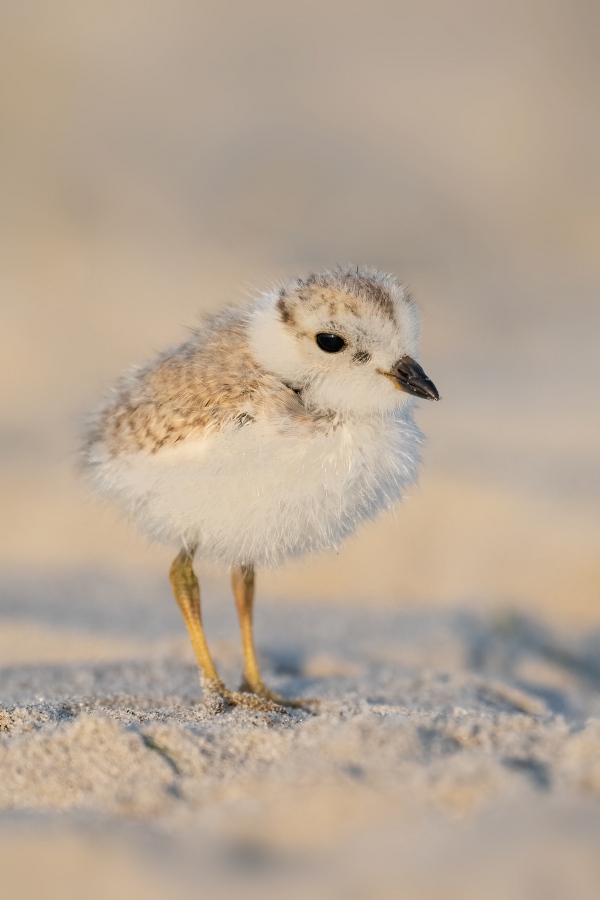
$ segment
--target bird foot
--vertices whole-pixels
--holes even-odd
[[[206,679],[203,684],[205,703],[209,711],[214,714],[218,714],[224,712],[227,706],[236,706],[260,712],[275,712],[279,714],[288,715],[284,705],[285,701],[278,702],[274,696],[258,694],[254,692],[242,691],[237,692],[229,690],[220,680]]]
[[[239,688],[241,693],[250,696],[254,696],[276,704],[279,706],[315,712],[319,704],[319,700],[308,698],[301,698],[291,699],[283,697],[267,688],[261,681],[250,684],[245,678]]]

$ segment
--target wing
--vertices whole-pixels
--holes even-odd
[[[309,427],[311,418],[295,392],[257,365],[248,347],[246,324],[244,314],[234,310],[213,318],[185,344],[160,356],[152,362],[129,373],[116,386],[111,396],[92,416],[88,426],[83,458],[90,464],[108,456],[140,452],[156,453],[163,447],[232,425],[245,426],[258,418],[271,418],[285,427],[286,422],[303,422]]]

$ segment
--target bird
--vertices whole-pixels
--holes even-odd
[[[395,276],[368,267],[338,267],[296,278],[253,296],[250,301],[204,317],[184,343],[125,373],[86,421],[81,462],[96,493],[117,503],[137,527],[150,538],[179,548],[170,570],[170,582],[194,650],[205,699],[220,708],[239,707],[268,711],[311,705],[306,701],[281,697],[263,683],[254,643],[253,618],[256,567],[276,567],[290,557],[337,548],[358,526],[394,505],[416,479],[423,437],[413,418],[415,399],[439,400],[438,390],[417,361],[421,317],[410,291]],[[243,653],[243,679],[238,691],[228,689],[216,671],[203,628],[200,589],[193,565],[195,556],[227,565],[238,615]]]

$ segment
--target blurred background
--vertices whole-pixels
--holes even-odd
[[[274,598],[339,599],[418,607],[516,608],[567,622],[590,623],[600,620],[599,419],[600,237],[600,8],[590,0],[336,2],[105,0],[98,2],[11,0],[2,4],[0,35],[1,181],[0,233],[1,375],[2,380],[0,569],[4,584],[35,583],[43,586],[38,613],[52,585],[78,584],[71,607],[108,603],[112,583],[145,585],[169,605],[167,571],[173,550],[148,545],[111,509],[87,498],[74,470],[82,418],[123,368],[183,339],[199,311],[218,309],[282,278],[349,261],[393,271],[411,287],[424,313],[422,363],[440,389],[444,402],[421,408],[417,421],[428,436],[421,482],[395,514],[365,528],[337,554],[297,562],[261,577],[262,591]],[[227,592],[226,573],[203,567],[214,596]],[[7,616],[27,607],[6,605]]]

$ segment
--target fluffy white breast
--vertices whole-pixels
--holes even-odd
[[[414,481],[421,437],[407,408],[392,417],[373,416],[333,421],[327,429],[299,432],[280,422],[266,421],[234,426],[162,449],[154,454],[140,452],[104,460],[96,469],[103,493],[115,497],[146,533],[161,541],[197,545],[199,554],[230,565],[245,563],[274,566],[289,556],[335,547],[362,522],[398,500],[407,485]]]

